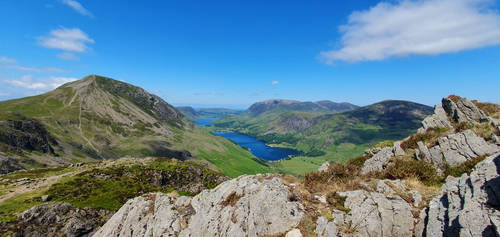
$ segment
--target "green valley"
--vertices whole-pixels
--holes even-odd
[[[306,112],[305,107],[301,107],[302,112],[289,109],[284,106],[275,106],[268,110],[259,110],[259,114],[252,111],[253,105],[241,115],[233,115],[214,121],[215,129],[238,132],[256,137],[273,146],[287,147],[296,149],[302,152],[303,156],[286,159],[275,164],[281,172],[292,174],[299,174],[313,170],[326,161],[341,162],[360,155],[368,148],[380,142],[387,140],[396,140],[404,138],[413,133],[420,127],[421,120],[432,113],[431,107],[411,102],[390,100],[338,113],[314,113],[312,108]]]

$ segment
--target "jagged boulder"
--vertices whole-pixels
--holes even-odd
[[[441,194],[430,201],[429,207],[424,209],[420,214],[420,220],[416,228],[415,236],[500,236],[500,152],[487,158],[476,166],[470,175],[464,174],[460,178],[448,177],[445,184],[441,187]]]
[[[362,174],[366,174],[370,172],[377,171],[381,171],[386,169],[387,168],[387,164],[390,159],[390,158],[394,156],[393,148],[389,147],[387,147],[382,149],[378,152],[373,155],[370,159],[366,160],[363,167],[361,171]]]
[[[303,215],[302,206],[296,200],[292,199],[292,194],[279,178],[273,178],[266,176],[260,175],[256,176],[243,176],[223,183],[212,190],[206,190],[191,198],[187,197],[177,197],[160,193],[147,195],[130,200],[93,236],[199,236],[202,232],[204,236],[263,236],[284,234],[298,225]]]
[[[471,130],[467,130],[460,133],[452,134],[438,139],[438,145],[434,146],[429,149],[421,142],[418,142],[418,148],[416,156],[417,159],[421,159],[433,164],[439,168],[444,168],[445,164],[456,166],[466,161],[477,157],[495,153],[500,151],[500,146],[488,143],[482,138],[477,135]]]
[[[425,118],[422,122],[422,128],[419,129],[419,133],[423,132],[429,128],[434,127],[452,127],[452,125],[447,116],[446,112],[441,105],[435,105],[434,110],[434,114],[431,115]]]
[[[0,223],[0,233],[15,233],[15,236],[31,236],[35,237],[56,236],[81,237],[90,236],[112,216],[113,212],[104,210],[100,210],[89,208],[81,209],[77,208],[67,203],[53,202],[37,206],[30,209],[21,214],[16,222]]]
[[[400,180],[382,180],[377,183],[376,191],[370,192],[363,190],[357,190],[340,193],[340,195],[345,197],[344,207],[351,210],[347,213],[337,210],[332,212],[333,220],[329,221],[324,217],[319,217],[317,221],[316,232],[318,236],[399,236],[411,236],[413,232],[414,217],[412,211],[416,201],[421,202],[421,197],[419,193],[415,191],[411,192],[407,188]]]
[[[488,121],[486,114],[474,105],[471,101],[466,98],[460,98],[455,102],[450,98],[445,98],[442,100],[443,108],[447,113],[454,121],[459,123],[466,122],[475,124],[478,122],[484,122]]]
[[[393,147],[378,148],[370,149],[364,153],[367,154],[374,155],[370,159],[366,160],[361,170],[361,174],[367,174],[371,172],[377,171],[381,171],[386,169],[391,158],[395,156],[405,155],[404,151],[401,147],[401,143],[402,142],[398,141],[394,143]]]

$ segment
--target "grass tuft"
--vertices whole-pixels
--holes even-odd
[[[224,201],[222,201],[221,205],[226,206],[234,206],[242,196],[237,194],[235,193],[237,192],[233,192],[229,194]]]
[[[482,161],[488,156],[486,155],[478,157],[467,161],[459,165],[453,167],[449,166],[445,167],[444,172],[444,177],[450,176],[459,177],[463,175],[465,172],[468,176],[469,175],[477,164]]]
[[[435,145],[436,145],[438,138],[443,136],[451,129],[449,128],[432,127],[427,129],[424,133],[417,133],[412,135],[401,143],[401,148],[406,151],[410,149],[415,149],[419,146],[416,144],[420,141],[431,147]]]
[[[422,182],[427,185],[433,185],[437,183],[439,179],[437,172],[433,165],[424,161],[415,160],[411,159],[396,159],[393,165],[388,168],[384,171],[383,178],[392,179],[404,179],[414,177]]]

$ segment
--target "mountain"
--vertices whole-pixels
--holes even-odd
[[[215,126],[221,129],[227,129],[251,135],[272,144],[298,149],[306,156],[322,156],[326,159],[340,161],[361,154],[363,150],[379,142],[386,140],[395,140],[403,138],[416,131],[423,119],[432,113],[432,107],[407,101],[388,100],[371,105],[348,111],[332,114],[325,114],[297,111],[290,111],[278,112],[274,109],[261,113],[256,116],[248,115],[252,112],[246,112],[239,116],[229,116],[214,122]]]
[[[346,111],[354,109],[358,107],[358,106],[347,103],[337,103],[329,101],[307,102],[303,102],[291,100],[286,100],[274,99],[255,103],[250,106],[246,111],[249,115],[255,117],[272,110],[277,111],[297,111],[317,113],[334,113]]]
[[[180,107],[176,107],[176,109],[180,111],[185,116],[192,121],[194,121],[206,118],[219,118],[223,117],[227,115],[237,115],[242,113],[244,111],[231,109],[221,108],[201,108],[195,109],[189,106],[182,106]]]
[[[139,157],[149,156],[196,160],[231,175],[266,171],[267,167],[247,151],[228,141],[198,128],[179,111],[159,97],[151,94],[141,88],[119,81],[95,75],[91,75],[80,80],[66,84],[50,92],[36,96],[0,102],[0,152],[9,157],[18,157],[24,167],[35,167],[43,165],[54,165],[128,156]]]
[[[186,117],[192,121],[195,121],[199,119],[199,115],[197,113],[195,109],[189,106],[180,106],[175,108],[179,111]]]

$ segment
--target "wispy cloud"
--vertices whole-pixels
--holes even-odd
[[[272,81],[271,84],[272,86],[280,84],[279,83],[279,81]]]
[[[94,40],[92,39],[85,33],[78,28],[69,29],[63,27],[51,31],[48,36],[39,37],[38,39],[40,45],[47,48],[58,49],[68,52],[85,52],[88,48],[87,44],[93,44]]]
[[[45,67],[41,68],[22,66],[17,64],[17,60],[15,59],[4,56],[3,56],[1,57],[0,58],[0,66],[1,66],[17,70],[25,71],[42,72],[69,72],[68,70],[52,67]]]
[[[339,61],[357,62],[362,61],[381,60],[392,57],[397,57],[411,55],[434,55],[484,47],[500,44],[500,15],[492,8],[495,1],[489,0],[402,0],[391,2],[382,2],[367,10],[354,12],[349,16],[348,23],[338,28],[342,34],[341,47],[330,51],[322,52],[321,57],[328,63]]]
[[[0,92],[0,97],[5,97],[11,95],[9,93],[5,92]]]
[[[0,64],[7,64],[16,63],[17,61],[15,59],[4,56],[0,56]]]
[[[48,79],[43,79],[33,80],[33,77],[30,75],[25,75],[18,79],[8,80],[4,80],[4,82],[12,86],[18,87],[31,90],[43,91],[50,90],[54,89],[66,83],[77,80],[76,78],[66,77],[51,77]]]
[[[23,71],[43,72],[69,72],[68,70],[60,69],[61,68],[46,67],[42,68],[28,67],[17,65],[7,65],[8,68],[10,68]]]
[[[77,1],[73,0],[61,0],[62,3],[70,7],[74,10],[80,14],[84,16],[89,16],[87,17],[93,18],[94,16],[91,12],[84,7],[83,6],[82,4]]]

